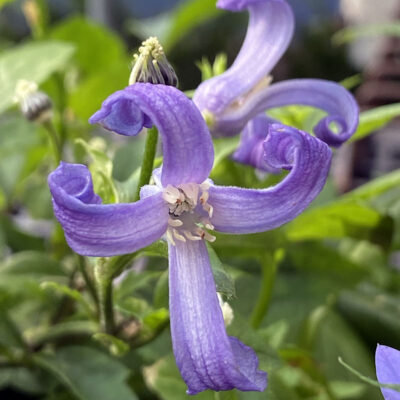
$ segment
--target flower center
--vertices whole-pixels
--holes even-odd
[[[163,198],[169,206],[169,213],[168,228],[166,233],[168,241],[173,245],[176,244],[175,239],[184,242],[188,240],[200,240],[204,239],[212,242],[216,239],[207,230],[215,229],[210,221],[213,213],[213,207],[207,202],[209,197],[208,190],[210,186],[207,182],[201,184],[189,183],[176,186],[169,185],[164,189]]]

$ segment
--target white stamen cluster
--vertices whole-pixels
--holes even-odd
[[[169,207],[169,213],[168,228],[166,233],[168,241],[173,245],[176,245],[175,239],[184,242],[188,240],[200,240],[204,239],[211,242],[215,241],[215,237],[209,233],[206,229],[213,230],[214,228],[210,221],[213,214],[213,207],[207,202],[209,197],[208,190],[210,186],[207,182],[200,184],[189,183],[176,186],[169,185],[164,189],[163,198],[167,203]],[[205,212],[206,216],[201,216],[199,212],[195,212],[198,206]]]
[[[169,85],[177,87],[178,83],[178,80],[174,70],[166,58],[163,48],[156,37],[150,37],[143,42],[137,53],[133,54],[134,62],[129,81],[129,85],[138,82]]]
[[[225,325],[227,328],[232,323],[234,318],[234,314],[233,310],[229,304],[223,300],[221,293],[217,293],[218,298],[220,307],[222,312]]]

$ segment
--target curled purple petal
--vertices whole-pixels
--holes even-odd
[[[167,229],[168,213],[168,208],[162,198],[161,193],[155,195],[131,204],[101,204],[101,199],[94,192],[90,173],[86,166],[78,164],[61,163],[59,167],[49,175],[48,182],[52,196],[55,215],[63,228],[68,245],[78,254],[89,256],[110,256],[133,252],[150,244],[161,237]]]
[[[277,122],[264,114],[260,114],[247,123],[241,135],[241,140],[239,145],[232,157],[234,160],[243,164],[249,165],[263,171],[275,174],[280,172],[280,169],[276,169],[269,165],[265,157],[264,143],[267,137],[269,130],[269,125]]]
[[[357,129],[359,117],[359,108],[353,96],[342,86],[333,82],[315,79],[297,79],[276,83],[256,93],[251,97],[238,109],[234,112],[226,112],[218,118],[215,129],[228,135],[240,132],[249,120],[258,114],[272,108],[298,104],[315,107],[328,113],[327,117],[323,118],[314,129],[316,136],[331,146],[337,147],[349,139]],[[340,131],[336,134],[331,126],[334,122]]]
[[[217,231],[237,234],[261,232],[276,228],[293,219],[303,211],[315,198],[323,188],[328,175],[331,159],[331,149],[323,142],[302,131],[279,124],[270,125],[270,130],[264,145],[266,159],[272,167],[290,169],[289,173],[284,180],[274,187],[259,190],[234,187],[211,186],[209,192],[209,203],[215,209],[211,221]]]
[[[218,6],[237,12],[247,7],[250,15],[248,28],[245,40],[239,53],[233,64],[227,71],[220,75],[204,82],[198,87],[194,95],[193,100],[202,112],[208,111],[215,115],[218,120],[228,109],[234,111],[253,91],[257,91],[269,84],[269,79],[268,75],[287,48],[293,35],[294,25],[294,17],[290,6],[283,0],[244,0],[240,1],[224,0],[218,2]]]
[[[164,186],[191,182],[200,183],[207,178],[213,164],[213,147],[209,131],[203,118],[196,106],[181,92],[172,86],[137,83],[115,93],[105,100],[100,110],[90,118],[90,123],[99,123],[107,129],[114,131],[120,134],[129,136],[138,134],[143,127],[149,127],[154,124],[158,129],[162,137],[163,143],[163,157],[162,182]]]
[[[222,313],[217,296],[207,250],[203,240],[197,241],[177,242],[175,246],[169,245],[170,266],[169,271],[170,299],[170,312],[173,347],[177,364],[182,376],[188,387],[188,394],[195,394],[207,389],[218,391],[236,388],[243,391],[265,391],[267,381],[265,372],[258,370],[258,360],[253,350],[236,339],[227,336]]]
[[[383,345],[378,345],[377,347],[375,356],[376,370],[377,377],[379,382],[383,384],[396,384],[400,385],[400,351]],[[400,392],[391,389],[381,388],[382,394],[385,400],[400,400]]]

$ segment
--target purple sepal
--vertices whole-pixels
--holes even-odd
[[[255,93],[235,112],[226,112],[217,119],[215,129],[219,132],[226,135],[232,135],[241,131],[249,120],[260,113],[273,108],[291,105],[302,105],[311,106],[327,112],[328,116],[323,118],[314,129],[316,135],[330,146],[337,147],[349,139],[356,131],[359,119],[359,108],[353,96],[342,86],[333,82],[315,79],[295,79],[276,83]],[[334,121],[339,129],[338,134],[329,126]]]
[[[150,244],[161,237],[166,232],[168,216],[168,208],[162,198],[161,193],[155,195],[131,204],[101,204],[101,198],[94,193],[90,172],[85,165],[61,163],[59,167],[49,175],[48,182],[52,196],[54,212],[57,219],[63,228],[68,245],[78,254],[90,256],[110,256],[133,252]]]
[[[281,169],[277,169],[270,166],[265,158],[264,141],[266,140],[269,130],[269,125],[278,122],[268,117],[264,114],[260,114],[247,123],[241,135],[240,144],[232,156],[235,161],[252,166],[262,171],[274,174],[279,173]]]
[[[196,90],[193,99],[201,111],[210,111],[216,118],[217,125],[215,132],[218,133],[218,120],[225,112],[234,113],[254,90],[260,86],[261,82],[267,84],[267,76],[288,47],[294,31],[294,16],[291,8],[284,0],[244,1],[230,1],[220,1],[218,5],[237,11],[244,7],[248,9],[250,16],[246,37],[240,51],[233,64],[227,71],[220,75],[203,82]],[[237,129],[235,133],[241,131]]]
[[[375,358],[376,368],[376,372],[378,380],[381,384],[395,384],[400,385],[400,351],[383,345],[378,345],[376,351]],[[381,388],[382,394],[385,400],[400,400],[400,392],[391,389]]]
[[[139,133],[144,126],[148,127],[154,124],[158,129],[163,141],[163,157],[162,182],[165,187],[168,183],[174,185],[191,182],[200,183],[207,179],[213,164],[213,147],[211,137],[205,122],[197,107],[179,90],[171,86],[140,83],[136,83],[124,89],[113,94],[103,102],[101,109],[90,118],[90,123],[99,123],[107,129],[123,135],[133,136]]]
[[[267,382],[266,372],[258,370],[258,360],[253,350],[236,339],[228,337],[226,332],[222,313],[217,296],[207,249],[204,241],[188,241],[184,243],[178,241],[175,246],[169,245],[169,259],[170,309],[171,329],[174,352],[177,364],[182,376],[188,387],[187,393],[192,395],[207,389],[218,391],[236,389],[244,391],[261,391],[265,390]]]
[[[209,191],[209,203],[214,207],[214,213],[211,221],[217,231],[237,234],[261,232],[276,228],[293,219],[303,211],[315,198],[323,188],[328,175],[331,159],[331,149],[323,142],[302,131],[279,124],[272,124],[269,129],[269,133],[264,145],[265,155],[268,164],[275,168],[290,169],[290,172],[283,181],[276,186],[261,190],[230,187],[212,186]]]
[[[275,0],[218,0],[217,5],[218,8],[229,10],[235,12],[241,11],[245,9],[246,9],[253,4],[260,2],[273,1],[277,1]]]

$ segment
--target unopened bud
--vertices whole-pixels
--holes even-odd
[[[174,70],[168,61],[165,55],[162,47],[156,37],[149,37],[146,41],[142,42],[142,46],[139,48],[138,53],[134,54],[134,62],[129,81],[130,85],[136,82],[158,84],[162,84],[177,87],[178,85],[178,79]]]
[[[15,93],[15,101],[19,104],[22,114],[30,121],[38,122],[42,123],[50,120],[53,115],[53,109],[51,99],[43,92],[39,91],[36,83],[25,80],[19,80],[17,83]]]

